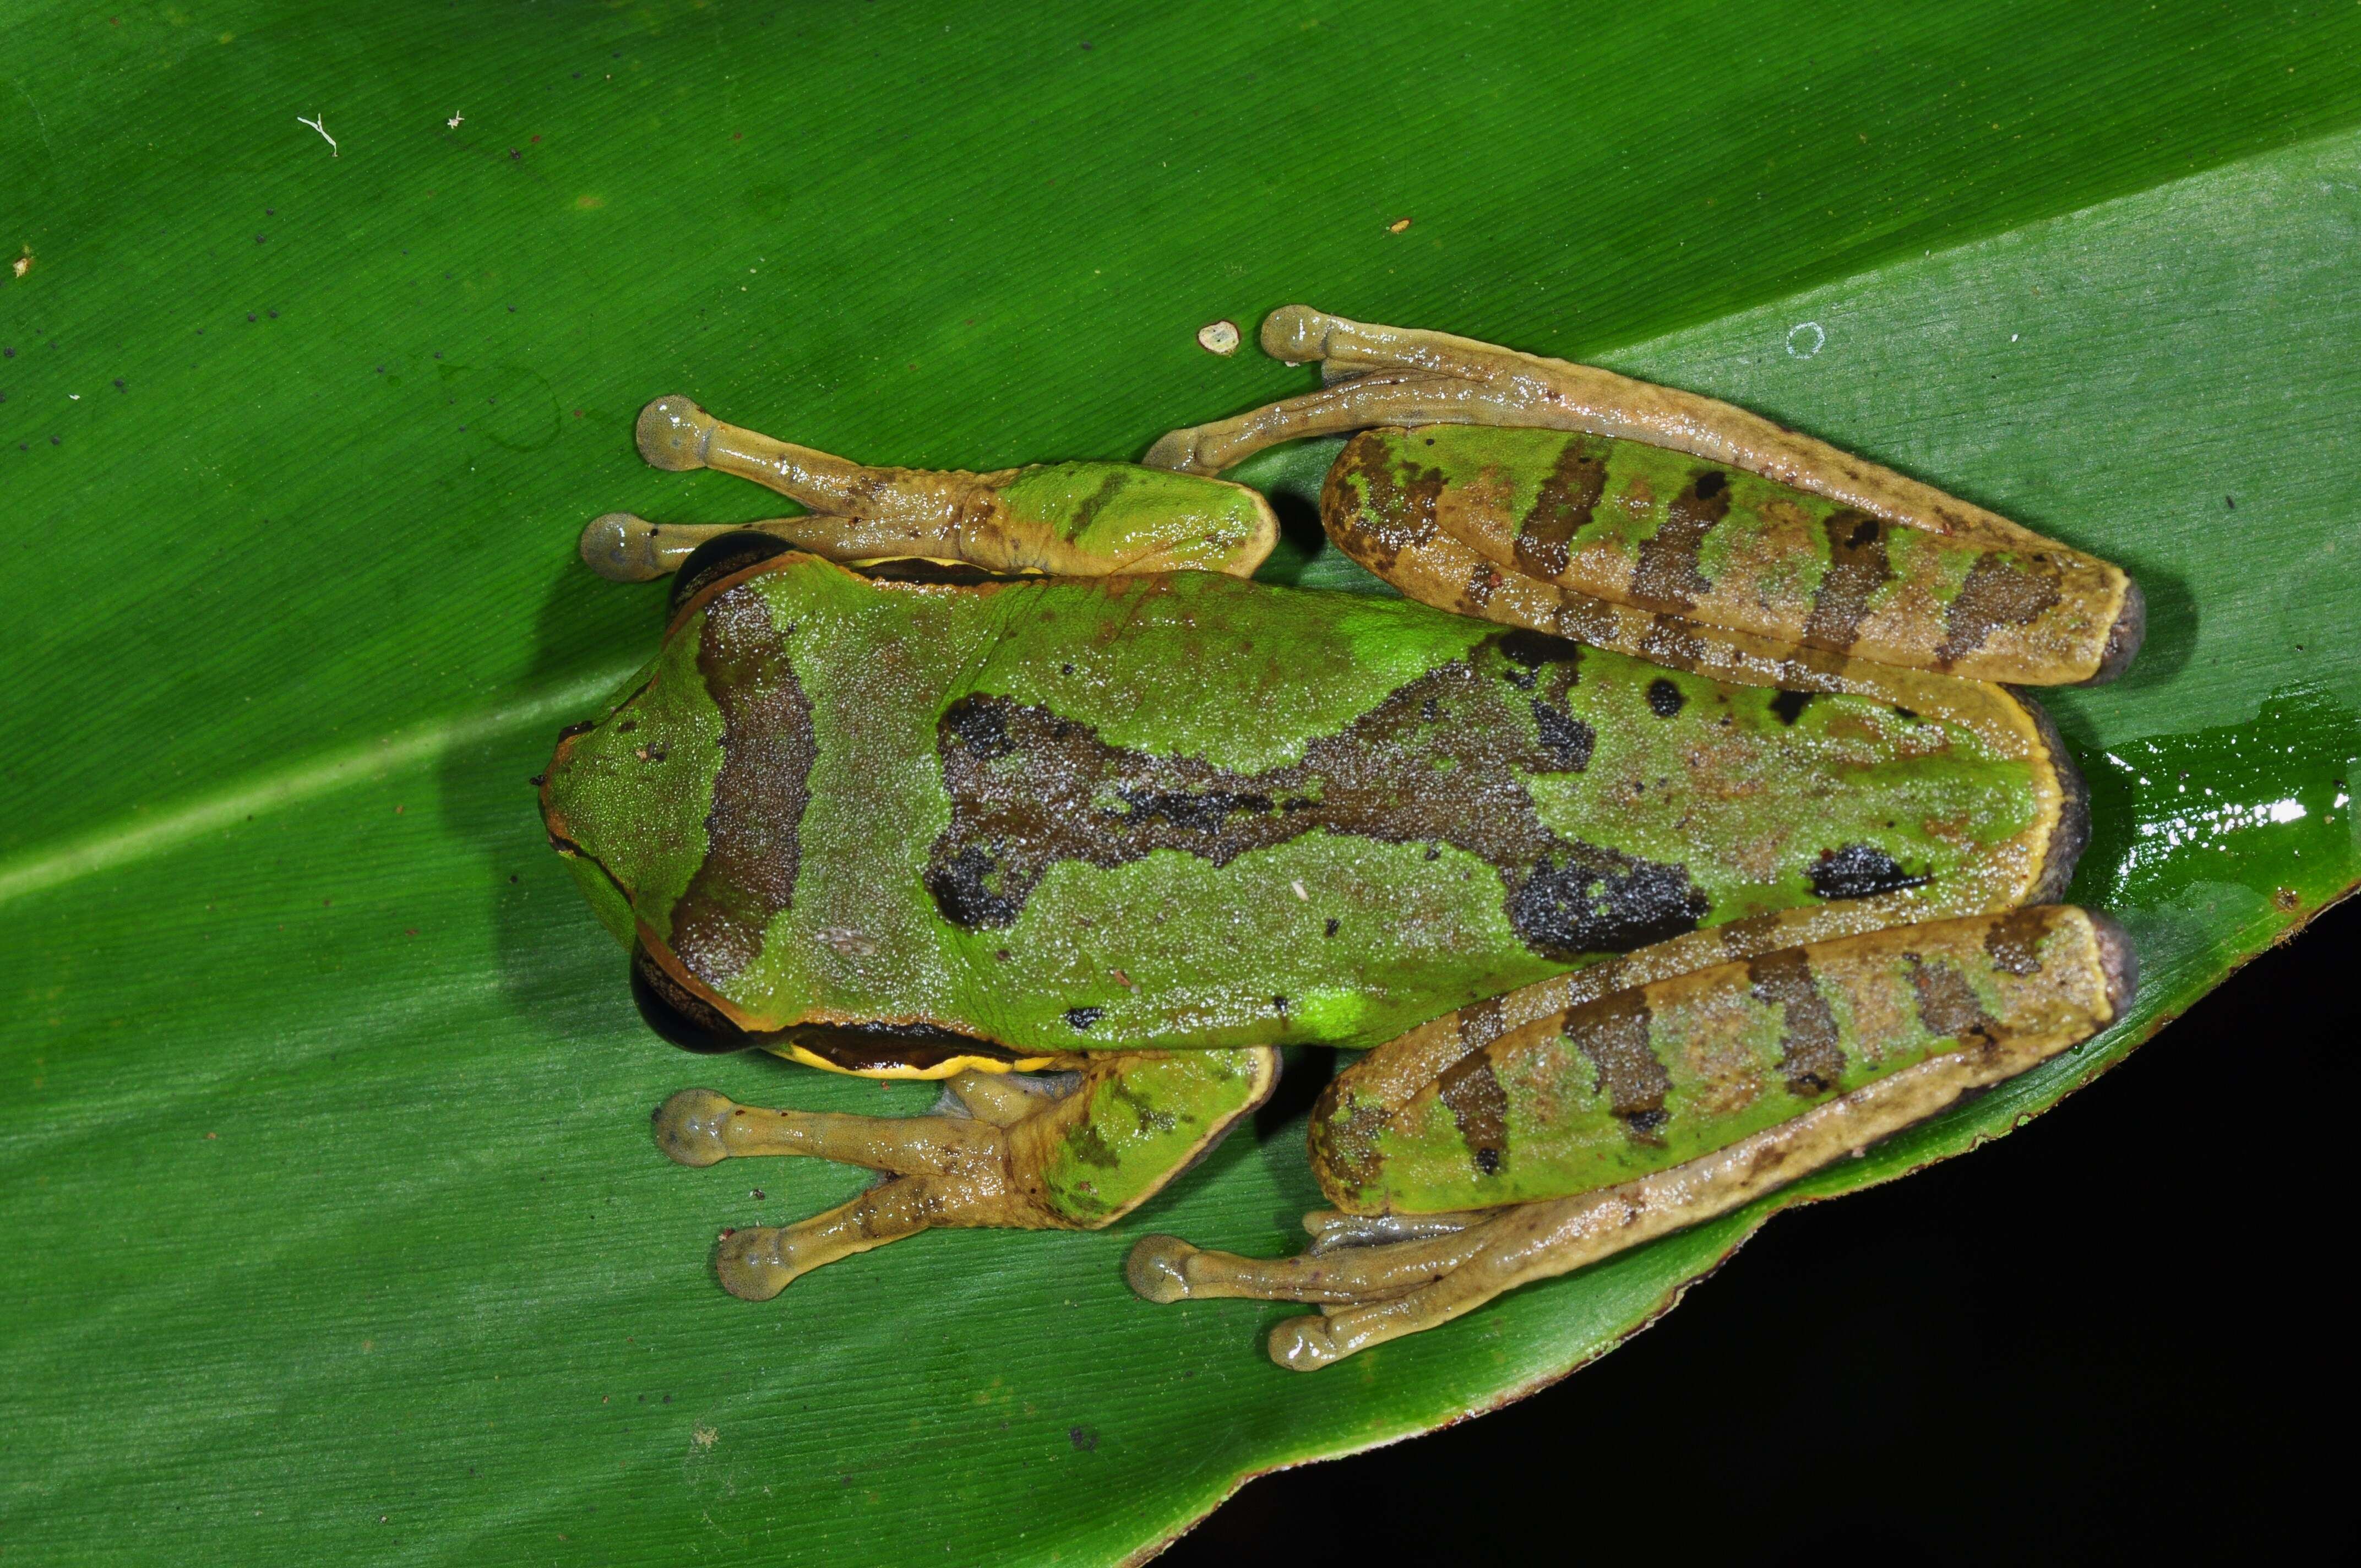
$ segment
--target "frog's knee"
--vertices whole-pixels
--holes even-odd
[[[653,466],[669,471],[693,470],[704,466],[707,443],[715,425],[713,418],[686,396],[673,395],[657,399],[643,409],[636,423],[636,441],[642,457]]]
[[[654,1111],[652,1121],[655,1141],[664,1153],[680,1165],[702,1168],[719,1162],[729,1155],[723,1134],[724,1123],[739,1110],[734,1102],[719,1093],[705,1089],[689,1089],[675,1093]]]

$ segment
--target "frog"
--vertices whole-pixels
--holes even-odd
[[[1145,1234],[1125,1255],[1124,1278],[1148,1302],[1229,1298],[1307,1304],[1268,1331],[1269,1358],[1302,1372],[1454,1321],[1501,1295],[1739,1208],[2070,1049],[2125,1017],[2137,957],[2118,922],[2061,901],[2090,831],[2089,796],[2059,733],[2025,687],[2110,681],[2136,653],[2146,620],[2139,586],[2118,566],[1769,419],[1701,394],[1436,331],[1373,325],[1296,304],[1262,323],[1265,353],[1321,370],[1318,389],[1160,438],[1139,462],[1061,462],[980,473],[866,466],[723,422],[681,395],[646,406],[635,439],[656,468],[729,472],[792,499],[802,511],[717,529],[606,513],[582,531],[582,558],[617,582],[674,578],[654,657],[561,739],[538,787],[546,834],[628,959],[631,992],[654,1034],[692,1052],[757,1050],[831,1073],[941,1081],[934,1111],[880,1117],[756,1106],[687,1087],[653,1110],[654,1142],[681,1166],[790,1156],[867,1168],[873,1185],[818,1216],[723,1233],[711,1266],[729,1294],[765,1300],[812,1270],[938,1227],[1103,1230],[1153,1199],[1269,1100],[1290,1047],[1354,1053],[1312,1102],[1305,1142],[1323,1197],[1296,1254],[1256,1258]],[[1325,538],[1393,593],[1327,592],[1256,580],[1280,532],[1266,497],[1222,475],[1268,446],[1344,437],[1320,488]]]

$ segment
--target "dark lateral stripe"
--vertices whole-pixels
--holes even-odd
[[[1671,1088],[1670,1075],[1656,1055],[1651,1040],[1652,1014],[1642,991],[1635,989],[1609,995],[1567,1011],[1562,1025],[1565,1039],[1591,1061],[1597,1072],[1594,1090],[1608,1099],[1611,1113],[1622,1121],[1634,1142],[1662,1143],[1662,1129],[1669,1116],[1664,1102]]]
[[[719,986],[743,970],[759,955],[769,923],[791,905],[799,861],[799,827],[809,798],[808,779],[815,754],[810,708],[763,596],[742,584],[708,601],[697,654],[698,670],[723,717],[722,760],[706,823],[707,854],[671,915],[670,947],[685,967],[706,983]]]
[[[1480,1052],[1463,1058],[1444,1072],[1437,1081],[1437,1098],[1449,1109],[1468,1151],[1472,1168],[1478,1176],[1494,1176],[1506,1161],[1506,1097],[1489,1058]]]
[[[1818,587],[1803,632],[1803,641],[1841,652],[1850,649],[1867,615],[1871,598],[1892,576],[1882,523],[1857,510],[1846,510],[1830,514],[1822,523],[1830,545],[1830,564]]]
[[[1938,666],[1947,670],[1958,660],[1980,649],[1995,628],[2027,624],[2058,604],[2061,596],[2059,576],[2054,565],[2022,563],[1995,553],[1986,553],[1976,560],[1947,612],[1945,636],[1933,652]]]
[[[1728,477],[1718,469],[1699,473],[1671,503],[1654,535],[1642,544],[1631,579],[1632,598],[1645,607],[1661,611],[1684,612],[1712,588],[1696,568],[1706,535],[1729,512],[1730,499]]]
[[[1762,955],[1750,962],[1747,970],[1752,994],[1759,1001],[1782,1007],[1784,1019],[1780,1069],[1790,1093],[1801,1099],[1817,1099],[1839,1087],[1847,1060],[1832,1013],[1816,983],[1808,959],[1801,949],[1791,948]]]
[[[1533,504],[1522,519],[1514,546],[1517,562],[1525,571],[1546,579],[1558,579],[1569,566],[1571,540],[1579,530],[1589,523],[1606,486],[1607,467],[1603,458],[1589,452],[1585,439],[1571,436],[1537,491]]]

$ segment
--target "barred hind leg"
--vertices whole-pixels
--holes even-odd
[[[650,465],[675,472],[708,466],[761,484],[810,509],[806,515],[717,527],[661,525],[622,511],[605,514],[586,526],[579,545],[585,562],[612,581],[645,581],[677,570],[699,543],[735,531],[763,532],[842,564],[922,558],[998,572],[1085,576],[1199,569],[1249,576],[1276,543],[1277,521],[1262,497],[1243,486],[1118,463],[1066,463],[978,473],[866,466],[718,421],[688,399],[673,395],[650,403],[637,421],[637,444]]]
[[[1386,1047],[1331,1085],[1312,1113],[1312,1158],[1325,1192],[1343,1212],[1306,1220],[1322,1243],[1297,1257],[1261,1260],[1199,1250],[1170,1235],[1143,1238],[1126,1263],[1133,1288],[1153,1300],[1237,1296],[1321,1303],[1321,1314],[1282,1321],[1269,1337],[1273,1360],[1301,1371],[1458,1317],[1517,1285],[1564,1273],[1739,1207],[2054,1056],[2120,1018],[2136,982],[2130,947],[2114,923],[2072,907],[2053,906],[1903,927],[1779,950],[1609,993],[1510,1030],[1406,1089]]]
[[[812,1268],[938,1226],[1097,1229],[1132,1211],[1202,1156],[1267,1097],[1277,1078],[1277,1051],[1261,1048],[1110,1054],[1089,1059],[1079,1072],[1027,1087],[994,1074],[969,1071],[948,1080],[950,1104],[935,1115],[892,1118],[745,1107],[707,1089],[682,1090],[653,1113],[658,1147],[679,1164],[704,1168],[735,1157],[802,1156],[859,1165],[885,1173],[885,1179],[838,1208],[787,1226],[737,1229],[726,1234],[716,1251],[715,1269],[726,1290],[746,1299],[768,1299]]]
[[[1357,430],[1323,489],[1323,520],[1341,549],[1414,598],[1456,611],[1558,634],[1730,680],[1809,691],[1860,689],[1863,664],[2034,685],[2112,679],[2136,652],[2145,624],[2139,589],[2120,569],[1917,481],[1711,398],[1439,333],[1374,326],[1290,305],[1265,320],[1265,350],[1289,362],[1321,361],[1323,389],[1162,438],[1146,461],[1184,472],[1214,474],[1276,441]]]

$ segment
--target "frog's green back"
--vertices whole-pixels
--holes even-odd
[[[708,598],[681,620],[640,683],[559,753],[544,796],[553,831],[579,850],[595,902],[620,935],[637,927],[750,1025],[873,1019],[927,1022],[1026,1050],[1315,1041],[1366,1047],[1465,1003],[1680,931],[1820,901],[2032,871],[2020,839],[2038,815],[2037,781],[1961,730],[1855,699],[1733,687],[1404,602],[1276,588],[1206,573],[946,587],[878,582],[794,554]]]

